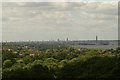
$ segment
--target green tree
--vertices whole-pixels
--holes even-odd
[[[3,63],[3,68],[7,68],[11,67],[13,63],[12,62],[11,60],[5,60]]]

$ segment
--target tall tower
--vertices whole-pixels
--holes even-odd
[[[57,41],[60,42],[59,38],[58,37]]]
[[[96,43],[98,39],[98,38],[96,35]]]
[[[96,35],[96,45],[98,42],[98,37]]]
[[[66,41],[68,42],[69,39],[67,37]]]

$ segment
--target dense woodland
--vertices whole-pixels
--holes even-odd
[[[61,80],[71,78],[79,79],[82,78],[120,78],[120,48],[114,49],[93,49],[79,48],[75,48],[67,45],[56,43],[52,44],[40,43],[3,43],[2,53],[2,66],[3,70],[2,75],[3,79],[10,79],[11,77],[11,80],[16,78],[18,79],[31,78],[35,78],[43,80],[43,78],[48,78],[52,80],[55,79],[59,79]]]

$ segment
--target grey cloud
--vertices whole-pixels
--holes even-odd
[[[61,38],[69,37],[72,39],[86,38],[90,39],[89,35],[90,36],[93,37],[93,36],[98,34],[99,35],[103,37],[101,38],[105,38],[105,35],[112,34],[112,35],[106,38],[111,39],[116,39],[117,37],[117,5],[108,4],[104,4],[99,2],[93,3],[86,3],[82,2],[76,3],[75,2],[61,3],[44,2],[38,3],[27,2],[25,3],[4,3],[3,8],[3,38],[4,36],[3,40],[13,40],[11,39],[20,40],[30,40],[28,39],[34,40],[41,40]],[[39,35],[41,37],[36,37]]]

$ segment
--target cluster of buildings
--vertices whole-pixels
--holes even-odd
[[[66,41],[61,41],[58,39],[57,41],[61,43],[65,43],[73,45],[118,45],[118,40],[98,40],[98,36],[96,36],[95,40],[77,40],[71,41],[67,38],[66,37]]]

